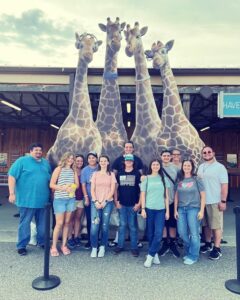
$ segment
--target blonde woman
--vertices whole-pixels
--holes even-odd
[[[75,167],[75,156],[71,153],[67,151],[62,157],[57,168],[53,172],[50,183],[50,188],[54,190],[54,199],[53,204],[54,212],[56,219],[56,224],[53,233],[53,241],[52,246],[50,252],[52,256],[59,256],[59,253],[57,249],[57,243],[59,235],[62,229],[62,243],[61,250],[64,255],[69,255],[71,252],[66,245],[71,217],[71,213],[75,210],[75,191],[79,185],[79,181],[77,173]]]

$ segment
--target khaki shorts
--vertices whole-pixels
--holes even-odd
[[[223,211],[220,211],[218,207],[218,203],[214,204],[207,204],[205,208],[204,219],[203,217],[202,225],[214,230],[215,229],[223,229]]]
[[[76,199],[75,204],[76,209],[79,208],[84,208],[84,205],[83,200],[77,200]]]

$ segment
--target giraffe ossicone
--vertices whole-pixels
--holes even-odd
[[[134,56],[136,73],[136,125],[132,135],[131,140],[134,142],[136,154],[140,156],[144,163],[147,164],[157,155],[156,148],[156,139],[162,130],[162,123],[158,113],[155,101],[153,94],[148,70],[141,37],[146,34],[148,27],[142,27],[141,30],[137,21],[132,29],[129,24],[124,32],[127,44],[125,51],[128,57]]]
[[[164,45],[161,41],[152,44],[151,50],[145,51],[146,57],[153,60],[153,67],[160,70],[163,87],[164,96],[163,101],[163,107],[161,116],[162,120],[163,131],[156,138],[157,147],[158,156],[164,148],[177,148],[186,156],[193,159],[196,165],[199,164],[201,157],[201,151],[204,145],[197,131],[186,117],[182,106],[178,88],[169,63],[168,57],[168,53],[172,48],[174,43],[173,39]]]
[[[102,85],[98,110],[96,122],[97,127],[101,135],[103,144],[102,151],[103,153],[108,155],[112,162],[123,150],[124,144],[127,140],[127,135],[123,120],[121,102],[118,82],[117,63],[117,56],[121,46],[121,42],[122,38],[121,33],[125,26],[125,23],[120,23],[118,17],[114,22],[109,18],[107,18],[107,25],[103,24],[99,24],[99,28],[104,32],[106,32],[106,47],[105,62]]]
[[[73,93],[73,97],[69,114],[60,128],[53,146],[50,149],[47,155],[49,160],[52,165],[57,165],[62,155],[66,152],[70,151],[74,153],[80,153],[84,155],[91,151],[94,151],[100,154],[102,149],[102,143],[101,136],[93,120],[93,119],[87,81],[87,76],[88,64],[93,60],[93,53],[97,51],[99,46],[103,43],[97,39],[93,34],[85,33],[80,35],[76,32],[76,41],[75,45],[79,52],[79,57],[76,72]]]

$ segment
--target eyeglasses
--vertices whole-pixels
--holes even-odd
[[[204,151],[203,154],[211,154],[213,152],[211,151]]]

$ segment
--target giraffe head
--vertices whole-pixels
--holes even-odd
[[[111,49],[114,53],[115,52],[119,51],[121,44],[121,40],[122,38],[121,33],[123,30],[126,24],[125,22],[120,24],[119,22],[119,18],[117,17],[115,21],[116,22],[112,22],[110,18],[108,16],[107,21],[107,25],[101,24],[100,22],[99,27],[102,31],[107,33],[107,47]]]
[[[170,51],[173,46],[174,42],[174,40],[170,40],[170,41],[166,43],[166,45],[159,41],[157,43],[153,43],[151,50],[146,50],[145,53],[147,59],[152,59],[153,61],[153,67],[157,69],[161,68],[167,64],[168,62],[168,51]]]
[[[126,54],[130,57],[135,53],[137,53],[141,48],[142,50],[142,43],[141,36],[145,35],[148,29],[148,27],[144,27],[140,29],[139,28],[139,23],[137,22],[135,22],[134,26],[131,30],[130,25],[127,25],[127,30],[124,31],[125,36],[127,44],[126,48],[125,49]]]
[[[90,63],[92,61],[93,57],[93,53],[97,51],[99,46],[102,44],[102,41],[98,41],[94,35],[87,33],[82,34],[80,35],[77,33],[75,33],[76,39],[75,45],[78,50],[79,48],[79,57],[83,58],[86,62],[86,63]]]

